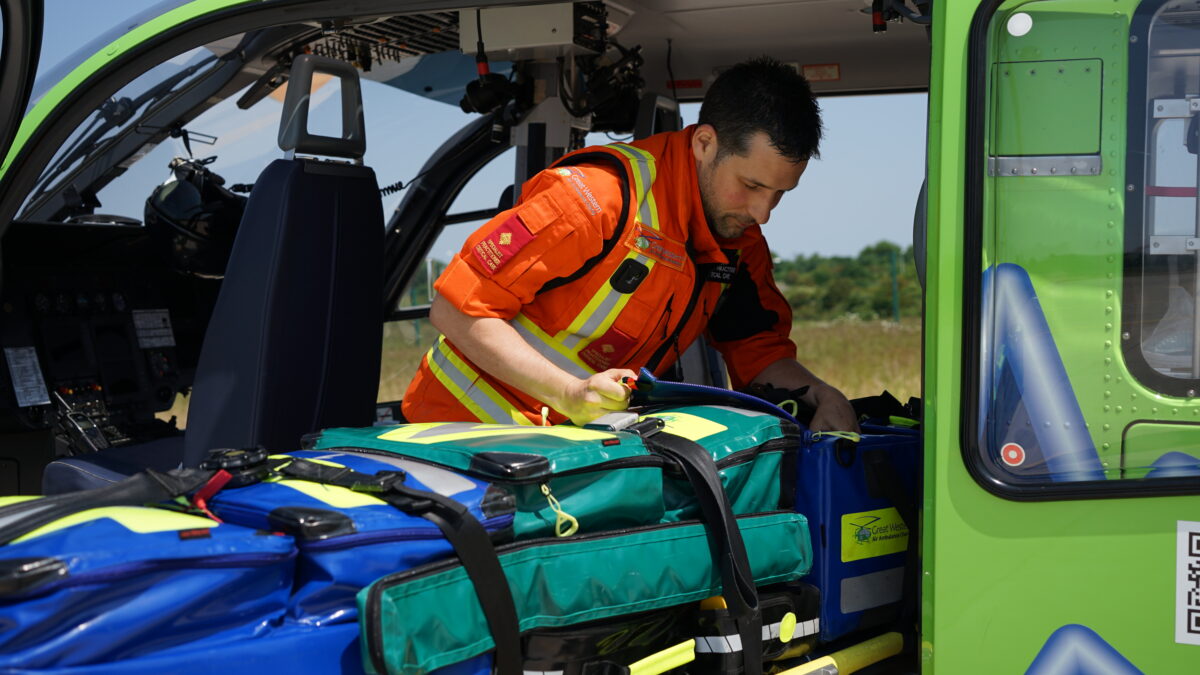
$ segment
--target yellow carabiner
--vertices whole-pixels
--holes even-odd
[[[560,503],[552,494],[548,484],[542,484],[540,487],[542,494],[545,496],[550,507],[556,513],[555,534],[559,537],[567,537],[576,533],[579,528],[579,523],[576,518],[562,509]]]

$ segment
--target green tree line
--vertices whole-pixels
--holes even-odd
[[[775,258],[775,276],[779,287],[792,307],[795,320],[827,320],[853,316],[866,320],[893,318],[893,256],[895,263],[900,318],[920,316],[921,291],[916,275],[912,246],[902,249],[894,243],[883,241],[865,248],[855,257],[800,255],[791,260]],[[401,307],[426,304],[430,298],[428,271],[436,278],[447,263],[435,260],[429,265],[422,265],[417,271],[400,303]]]
[[[920,316],[921,290],[916,274],[912,247],[901,248],[894,243],[882,241],[864,248],[856,257],[800,255],[791,260],[775,258],[775,277],[780,289],[793,309],[795,320],[827,320],[851,316],[867,320],[893,318],[893,258],[895,262],[896,287],[900,318]]]

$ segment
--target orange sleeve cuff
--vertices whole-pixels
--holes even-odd
[[[722,354],[725,360],[733,389],[743,389],[768,366],[782,359],[796,359],[797,349],[794,343],[787,337],[774,332],[763,332],[741,341],[729,343],[721,343],[714,345]]]
[[[489,279],[462,258],[462,254],[456,254],[449,265],[442,273],[433,286],[439,295],[462,313],[473,317],[493,317],[509,320],[518,313],[522,306],[521,300],[507,289]]]

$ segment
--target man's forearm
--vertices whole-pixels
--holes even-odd
[[[556,366],[525,341],[510,324],[502,319],[469,316],[460,312],[438,296],[433,300],[430,316],[430,322],[476,365],[490,374],[552,407],[558,406],[568,390],[578,379]]]
[[[816,410],[811,426],[814,431],[836,430],[857,431],[858,426],[854,410],[844,395],[837,389],[824,382],[795,359],[781,359],[766,367],[752,381],[758,384],[767,384],[789,390],[807,386],[808,390],[801,398],[807,404]]]
[[[816,390],[821,386],[828,386],[825,382],[816,376],[799,362],[793,359],[781,359],[770,364],[751,381],[756,384],[768,384],[778,388],[792,390],[804,387],[810,387],[803,397],[804,402],[815,408],[818,404],[816,397]]]

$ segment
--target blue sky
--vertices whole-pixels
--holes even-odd
[[[913,210],[922,178],[924,158],[926,98],[922,93],[856,97],[828,97],[821,100],[826,131],[820,159],[814,160],[796,190],[785,197],[764,229],[774,251],[787,259],[799,254],[854,255],[865,246],[884,240],[910,245]],[[364,89],[368,144],[367,164],[375,168],[381,185],[411,178],[430,151],[470,118],[456,108],[379,85]],[[229,105],[209,112],[193,130],[225,136],[212,150],[222,160],[213,166],[231,182],[252,182],[257,172],[280,153],[273,146],[278,110],[269,100],[244,113]],[[154,3],[143,0],[118,0],[103,3],[92,0],[46,0],[46,25],[40,71],[46,71],[107,27],[115,26]],[[102,195],[106,211],[136,210],[154,184],[166,178],[165,162],[174,154],[183,154],[177,142],[160,146],[161,157],[148,157]],[[460,201],[461,210],[491,206],[511,179],[508,167],[493,166],[477,177]],[[434,257],[443,258],[467,232],[450,232],[435,246]],[[684,106],[685,123],[694,121],[698,106]],[[389,210],[403,195],[384,200]],[[197,154],[208,154],[210,149],[198,148]]]

